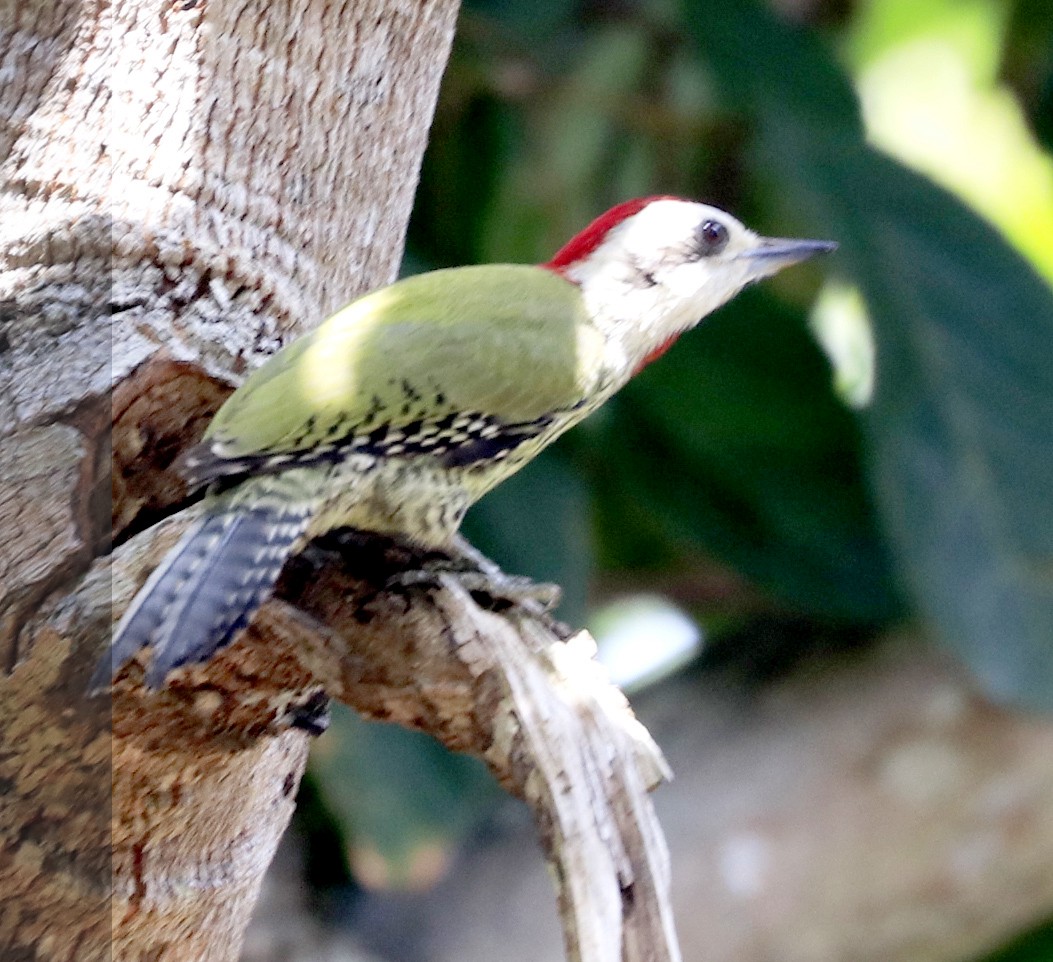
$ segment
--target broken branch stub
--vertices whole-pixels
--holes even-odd
[[[373,718],[397,721],[433,734],[450,747],[483,757],[503,785],[531,806],[556,883],[569,959],[587,962],[674,962],[680,958],[670,909],[668,852],[647,793],[671,775],[660,751],[596,661],[595,642],[583,631],[567,639],[565,629],[527,606],[514,605],[498,613],[484,609],[450,576],[440,576],[435,588],[380,591],[374,585],[387,583],[387,572],[373,572],[368,582],[348,570],[346,553],[337,565],[321,551],[308,551],[286,582],[287,597],[347,640],[345,649],[324,667],[312,656],[316,672],[331,694]],[[279,635],[303,652],[317,649],[304,622],[278,603],[270,604],[259,621],[262,631]]]
[[[205,666],[174,677],[168,694],[196,703],[195,718],[201,724],[200,688],[227,688],[218,678],[235,679],[261,717],[252,725],[258,733],[280,719],[279,696],[285,706],[319,686],[368,717],[403,724],[432,734],[451,748],[483,758],[503,785],[530,805],[557,888],[568,958],[576,962],[680,962],[670,905],[668,852],[647,793],[670,775],[660,751],[595,659],[595,644],[585,631],[568,637],[565,628],[528,606],[511,605],[496,612],[481,606],[455,579],[440,575],[434,585],[386,588],[391,574],[407,562],[403,552],[385,542],[370,543],[357,536],[352,540],[328,538],[291,562],[279,587],[279,597],[266,604],[245,636]],[[240,708],[223,708],[222,725],[246,724],[244,699]],[[124,551],[144,551],[152,531],[130,541]],[[282,677],[281,694],[272,686],[275,671]],[[262,689],[250,682],[257,671],[261,676]]]

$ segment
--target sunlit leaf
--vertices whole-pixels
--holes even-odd
[[[873,143],[957,194],[1001,228],[1013,242],[1049,279],[1053,279],[1053,160],[1041,151],[1027,125],[1022,109],[1008,88],[996,81],[996,67],[1008,7],[997,0],[963,3],[948,0],[920,5],[910,0],[884,0],[870,5],[854,31],[868,46],[876,43],[872,22],[877,11],[896,9],[902,24],[895,37],[870,50],[857,76],[868,133]]]

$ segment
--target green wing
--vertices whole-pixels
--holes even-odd
[[[218,412],[204,437],[214,456],[225,458],[303,452],[384,427],[392,429],[457,413],[478,413],[508,424],[530,422],[552,412],[571,408],[590,394],[600,370],[603,338],[588,322],[578,287],[544,268],[524,265],[490,265],[437,271],[408,278],[357,300],[329,318],[318,329],[283,349],[248,378]]]

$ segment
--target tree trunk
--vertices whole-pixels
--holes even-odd
[[[244,373],[356,293],[392,279],[455,17],[456,0],[150,0],[124,0],[119,4],[0,0],[4,157],[0,231],[0,574],[0,953],[6,959],[219,962],[235,959],[260,882],[290,815],[307,751],[307,736],[289,725],[298,705],[314,703],[323,689],[372,715],[432,731],[453,747],[483,756],[503,783],[532,805],[557,885],[569,957],[580,962],[679,962],[670,906],[667,853],[647,793],[668,771],[656,747],[592,660],[592,645],[527,605],[486,612],[452,582],[413,595],[387,588],[394,552],[353,542],[312,548],[287,572],[281,592],[317,622],[278,600],[265,605],[251,630],[213,661],[149,693],[135,661],[118,677],[112,702],[84,697],[89,675],[108,645],[111,625],[185,524],[186,492],[171,466]]]
[[[307,749],[305,734],[267,724],[278,712],[258,710],[251,724],[217,726],[209,712],[252,686],[213,687],[180,713],[166,694],[128,696],[112,710],[107,700],[83,698],[89,673],[109,642],[110,546],[171,511],[186,495],[169,466],[242,374],[353,295],[393,279],[456,12],[456,0],[300,0],[123,0],[113,5],[62,0],[0,0],[0,154],[3,164],[0,209],[0,826],[0,958],[52,960],[233,960],[264,871],[289,817]],[[128,585],[141,582],[144,571],[124,570]]]

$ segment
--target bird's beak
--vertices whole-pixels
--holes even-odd
[[[769,275],[785,267],[805,260],[817,255],[834,251],[838,246],[836,242],[829,241],[781,238],[762,238],[758,239],[756,245],[750,249],[743,252],[738,256],[755,261],[758,274],[764,276]]]

